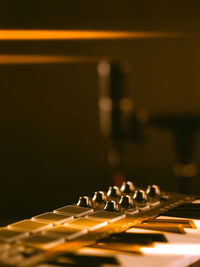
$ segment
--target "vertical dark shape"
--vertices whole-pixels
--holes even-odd
[[[99,106],[100,122],[100,126],[102,133],[107,140],[108,148],[108,161],[111,171],[114,183],[119,186],[124,179],[124,173],[122,160],[123,150],[124,133],[123,124],[123,114],[120,104],[123,99],[124,95],[124,81],[125,75],[121,66],[119,62],[115,62],[101,61],[98,66],[99,82],[100,89]]]

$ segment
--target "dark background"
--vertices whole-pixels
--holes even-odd
[[[28,217],[76,201],[79,195],[90,194],[99,189],[106,189],[111,182],[107,161],[106,145],[99,129],[98,104],[98,87],[97,64],[85,61],[81,63],[30,65],[0,65],[0,192],[1,218],[16,219]],[[28,41],[0,41],[0,54],[43,54],[97,57],[101,58],[114,56],[127,61],[132,66],[129,78],[129,89],[135,108],[145,107],[153,114],[165,112],[200,112],[200,38],[197,36],[165,39],[121,40]],[[156,1],[85,1],[16,1],[0,0],[0,29],[66,29],[167,31],[187,33],[199,33],[200,27],[200,2],[190,0]],[[177,191],[177,182],[172,173],[172,167],[177,161],[172,144],[172,134],[168,131],[161,132],[154,130],[148,130],[146,143],[143,147],[128,142],[125,151],[125,169],[127,176],[132,177],[136,184],[144,186],[151,183],[157,183],[167,190]],[[200,190],[199,177],[194,178],[192,191],[197,194]],[[196,148],[195,163],[199,166],[199,146]]]

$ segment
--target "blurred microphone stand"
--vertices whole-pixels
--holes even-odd
[[[108,162],[113,180],[114,184],[119,185],[124,181],[123,154],[123,150],[124,142],[127,138],[130,131],[131,130],[126,128],[131,126],[129,124],[131,118],[132,110],[132,103],[130,99],[124,97],[125,92],[126,72],[122,65],[117,62],[110,62],[106,61],[102,61],[98,64],[99,84],[100,89],[99,102],[99,109],[100,125],[101,131],[107,142],[108,152]],[[129,101],[129,110],[124,111],[123,107],[125,101]]]

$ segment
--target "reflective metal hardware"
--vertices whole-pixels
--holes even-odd
[[[112,212],[117,211],[119,210],[118,205],[115,201],[111,200],[112,201],[107,201],[105,205],[104,210]]]
[[[55,225],[62,224],[66,222],[70,221],[74,219],[74,216],[69,215],[65,215],[57,214],[52,212],[48,212],[37,216],[32,217],[33,222],[34,221],[46,223],[50,223]]]
[[[87,234],[88,230],[86,229],[79,229],[68,227],[70,226],[60,225],[62,226],[57,226],[42,233],[49,236],[51,236],[62,237],[68,240],[72,240],[77,238],[85,234]]]
[[[92,206],[92,204],[90,198],[87,196],[80,196],[78,201],[77,206],[82,207],[88,208],[86,207],[91,208]]]
[[[107,200],[105,192],[101,191],[96,191],[92,199],[93,201],[99,203],[103,203],[101,202],[105,203],[106,199]]]
[[[136,205],[139,204],[146,204],[147,202],[147,196],[144,190],[136,190],[134,194],[133,199],[136,203]]]
[[[55,210],[53,212],[58,214],[69,215],[73,215],[75,217],[79,217],[87,215],[91,213],[92,211],[93,213],[93,209],[89,208],[80,207],[73,205],[69,205]]]
[[[156,199],[159,200],[161,194],[160,192],[160,188],[156,185],[149,185],[147,188],[146,193],[150,201],[152,201]]]
[[[152,202],[148,203],[150,204],[150,206],[154,207],[160,205],[160,201],[154,201],[156,202]]]
[[[20,239],[28,236],[30,234],[27,232],[17,232],[19,231],[10,230],[7,228],[0,228],[0,240],[4,242],[14,242]]]
[[[133,207],[133,202],[132,198],[128,195],[124,195],[122,196],[121,197],[119,203],[119,207],[125,209],[129,209],[132,205]]]
[[[117,186],[110,186],[108,191],[107,194],[108,198],[111,200],[115,200],[120,198],[121,194],[120,190],[119,189]]]
[[[138,214],[139,210],[135,208],[132,208],[127,210],[124,212],[128,215],[133,215]]]
[[[130,181],[126,181],[125,183],[124,181],[121,187],[121,192],[124,194],[129,195],[133,195],[135,191],[135,187],[133,183]]]
[[[26,238],[20,241],[21,244],[26,245],[37,248],[42,249],[49,249],[62,243],[64,243],[64,238],[55,237],[38,234],[39,235],[33,235]]]
[[[24,220],[8,225],[8,229],[20,231],[35,233],[49,228],[53,225],[49,224],[48,224],[37,222],[27,219],[28,220]]]
[[[93,231],[98,229],[102,227],[107,225],[107,221],[100,222],[100,221],[89,219],[91,218],[79,218],[69,223],[64,224],[69,227],[81,229],[86,229],[90,231]]]
[[[111,212],[103,210],[99,211],[97,211],[93,213],[92,214],[87,216],[87,218],[91,218],[93,219],[106,221],[110,223],[112,223],[122,219],[126,217],[126,215],[122,213],[116,212]]]
[[[151,208],[150,207],[148,204],[141,205],[143,204],[139,205],[138,204],[137,208],[142,211],[145,211]]]
[[[106,201],[107,200],[106,193],[102,191],[99,191],[95,192],[95,193],[92,200],[93,202],[93,206],[95,210],[100,210],[104,208]]]

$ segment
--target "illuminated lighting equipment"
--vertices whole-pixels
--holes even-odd
[[[79,30],[39,30],[35,29],[31,30],[15,29],[16,30],[8,29],[10,30],[2,29],[0,31],[0,40],[38,40],[77,40],[81,39],[85,40],[92,39],[140,39],[163,38],[175,38],[191,36],[191,34],[184,33],[170,32],[150,32],[128,31],[101,31]]]
[[[26,54],[7,54],[9,55],[4,54],[0,54],[0,65],[5,64],[47,64],[52,63],[50,64],[65,63],[78,63],[95,62],[99,59],[94,57],[80,56],[62,56],[52,55]]]

